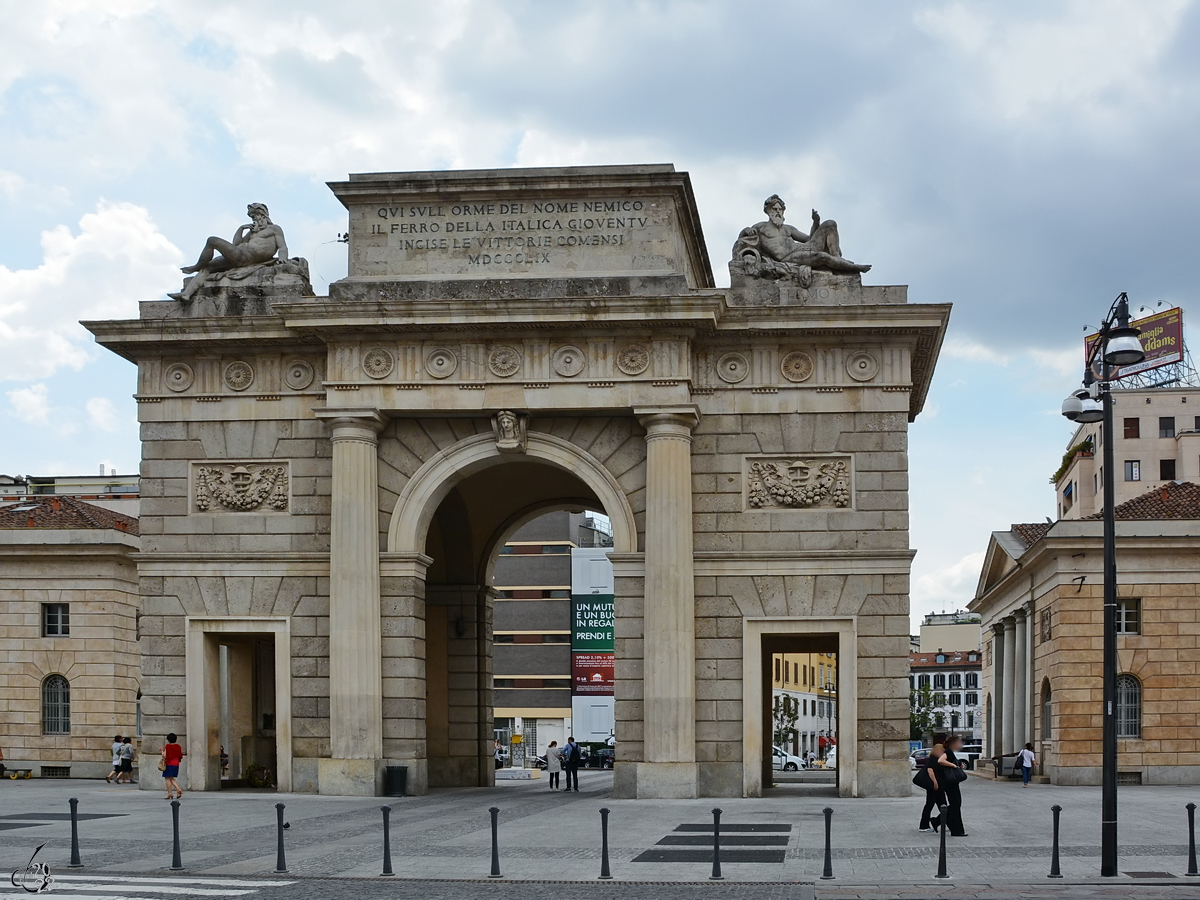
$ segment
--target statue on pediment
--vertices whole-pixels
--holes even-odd
[[[209,236],[196,264],[180,269],[187,277],[181,291],[168,296],[187,303],[202,287],[227,288],[257,288],[268,293],[277,285],[291,287],[298,281],[310,291],[307,260],[299,258],[289,259],[283,229],[271,221],[267,206],[261,203],[250,203],[246,209],[252,223],[240,226],[230,242],[215,236]]]
[[[730,272],[754,278],[790,279],[807,288],[810,284],[813,270],[823,270],[839,274],[862,273],[870,270],[871,266],[852,262],[841,255],[840,238],[836,221],[822,220],[816,210],[812,211],[813,231],[807,234],[784,221],[785,202],[777,195],[772,195],[763,203],[768,220],[743,229],[733,247],[733,259],[730,265]]]

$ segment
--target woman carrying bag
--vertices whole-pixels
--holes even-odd
[[[934,744],[929,756],[921,762],[913,781],[915,785],[924,789],[926,793],[926,797],[919,824],[919,830],[923,832],[935,831],[931,824],[931,813],[935,808],[945,804],[944,794],[933,768],[944,749],[945,734],[937,734],[933,736]]]
[[[945,813],[947,819],[946,824],[952,837],[967,837],[961,814],[962,801],[960,787],[967,776],[955,754],[962,745],[962,739],[957,736],[949,736],[946,741],[944,751],[937,761],[935,770],[938,774],[945,796],[947,809]],[[940,817],[930,821],[935,830],[940,827]]]

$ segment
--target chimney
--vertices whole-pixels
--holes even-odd
[[[54,512],[61,512],[61,500],[56,496],[51,499],[51,510]]]
[[[1161,488],[1160,493],[1161,500],[1165,503],[1168,499],[1168,485],[1164,484]]]

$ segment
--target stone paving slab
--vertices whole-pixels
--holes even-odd
[[[289,876],[301,880],[352,879],[365,885],[380,875],[382,860],[381,804],[390,804],[393,863],[397,877],[386,883],[484,880],[490,867],[490,805],[501,808],[499,840],[504,881],[596,883],[600,868],[600,806],[610,808],[610,864],[616,881],[626,884],[708,884],[712,858],[701,848],[661,844],[665,838],[704,834],[714,806],[723,809],[722,824],[735,835],[786,835],[782,863],[738,863],[734,851],[755,848],[730,846],[721,870],[727,883],[775,885],[786,892],[802,881],[814,884],[818,897],[902,896],[1114,896],[1115,881],[1098,879],[1100,789],[1039,786],[1025,790],[1014,784],[972,779],[964,787],[967,838],[947,838],[951,884],[936,882],[937,836],[916,831],[921,798],[848,800],[785,788],[766,798],[683,801],[618,801],[611,798],[611,772],[584,772],[579,794],[551,793],[543,782],[510,781],[491,789],[453,789],[410,798],[356,798],[231,792],[186,795],[180,807],[184,867],[191,876],[256,877],[273,872],[276,860],[275,803],[284,802],[290,827],[285,833]],[[0,832],[0,873],[22,866],[35,845],[49,841],[41,855],[59,872],[69,860],[69,823],[60,817],[71,795],[80,798],[79,812],[98,817],[79,822],[80,844],[86,872],[159,874],[170,862],[170,806],[156,794],[92,781],[32,781],[0,784],[0,822],[26,825]],[[1120,795],[1120,896],[1200,898],[1200,879],[1186,879],[1186,802],[1200,800],[1200,788],[1124,787]],[[1064,882],[1049,882],[1051,804],[1064,806],[1061,851]],[[833,881],[822,881],[824,806],[833,808]],[[695,862],[633,862],[636,857],[655,850],[699,850]],[[1134,878],[1127,873],[1162,872],[1170,877]]]

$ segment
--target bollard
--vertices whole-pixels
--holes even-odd
[[[392,865],[390,843],[389,819],[391,808],[388,804],[381,807],[383,818],[383,835],[384,859],[383,870],[380,876],[394,876]]]
[[[274,872],[277,874],[286,874],[287,870],[285,854],[284,837],[284,831],[285,827],[284,816],[285,804],[281,803],[276,803],[277,817],[277,864]]]
[[[1062,878],[1060,867],[1059,832],[1061,807],[1055,804],[1051,809],[1053,817],[1053,836],[1051,870],[1048,877],[1053,878]]]
[[[499,809],[496,807],[490,807],[489,811],[491,819],[491,828],[492,846],[490,878],[502,878],[500,869],[498,845],[498,817]]]
[[[180,800],[171,800],[172,814],[173,840],[172,861],[170,868],[171,871],[179,871],[183,870],[181,858],[181,853],[179,831],[179,816]]]
[[[948,809],[947,805],[939,805],[939,813],[940,819],[939,823],[940,841],[938,870],[935,877],[941,879],[948,879],[949,877],[947,866],[946,849],[946,833],[947,825],[946,821]]]
[[[1188,815],[1189,837],[1189,852],[1187,876],[1200,876],[1200,871],[1197,867],[1197,860],[1195,838],[1195,816],[1196,804],[1189,802],[1186,806]]]
[[[69,865],[70,868],[78,868],[83,866],[80,856],[78,837],[78,823],[77,814],[78,798],[69,798],[70,809],[71,831],[71,857]]]
[[[723,880],[720,861],[720,817],[722,810],[715,807],[712,811],[714,820],[713,827],[713,837],[714,841],[713,850],[713,865],[710,880]]]
[[[602,855],[601,870],[599,880],[612,880],[609,859],[608,834],[608,818],[610,811],[608,808],[600,808],[601,817],[602,839]]]
[[[825,819],[825,841],[824,864],[823,872],[821,878],[824,880],[830,880],[834,878],[832,866],[831,841],[831,822],[833,809],[829,807],[825,807],[823,811]]]

